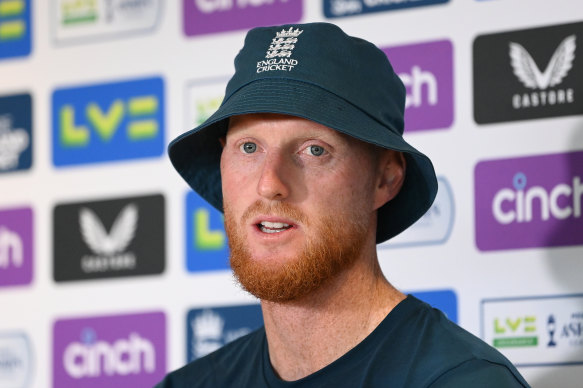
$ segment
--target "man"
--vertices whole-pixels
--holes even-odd
[[[395,289],[383,276],[378,261],[375,245],[397,235],[421,217],[430,207],[438,188],[431,160],[402,140],[405,89],[384,54],[371,43],[348,36],[332,24],[317,23],[253,29],[248,34],[243,48],[235,60],[236,73],[228,84],[222,106],[206,122],[175,140],[169,147],[170,158],[178,171],[197,192],[219,210],[224,210],[233,270],[242,287],[260,299],[266,326],[168,375],[158,387],[528,387],[510,362],[488,345],[450,322],[442,313]]]

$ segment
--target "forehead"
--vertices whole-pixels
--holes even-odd
[[[348,145],[360,145],[364,147],[373,146],[347,135],[326,126],[304,118],[289,115],[270,113],[254,113],[244,115],[232,116],[229,121],[227,136],[238,133],[253,133],[254,135],[277,136],[287,136],[310,137],[321,138],[325,140],[329,140]]]

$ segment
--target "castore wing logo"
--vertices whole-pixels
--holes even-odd
[[[97,254],[109,256],[124,251],[135,236],[138,220],[138,209],[135,204],[128,204],[121,212],[115,221],[108,235],[101,221],[93,211],[87,208],[81,208],[79,216],[79,221],[83,238],[86,244]]]
[[[544,90],[550,87],[560,84],[569,71],[572,67],[575,56],[576,42],[576,35],[570,35],[562,41],[554,53],[544,72],[540,71],[537,65],[527,50],[520,44],[513,42],[509,42],[511,63],[514,73],[525,87],[532,89],[540,89]]]

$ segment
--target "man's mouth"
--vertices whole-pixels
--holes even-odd
[[[287,230],[293,226],[287,223],[263,221],[259,223],[258,222],[257,226],[262,232],[267,233],[278,233]]]

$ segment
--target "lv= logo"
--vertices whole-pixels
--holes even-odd
[[[92,102],[87,105],[84,114],[88,124],[93,128],[101,140],[105,142],[110,141],[117,131],[124,118],[128,117],[127,136],[132,140],[138,140],[156,137],[158,130],[158,121],[149,117],[158,111],[158,101],[155,95],[133,97],[125,101],[121,99],[116,99],[107,107],[103,110],[97,103]],[[64,105],[60,111],[60,125],[61,141],[64,145],[72,147],[88,145],[90,139],[90,132],[87,125],[75,125],[75,108],[70,105]]]

